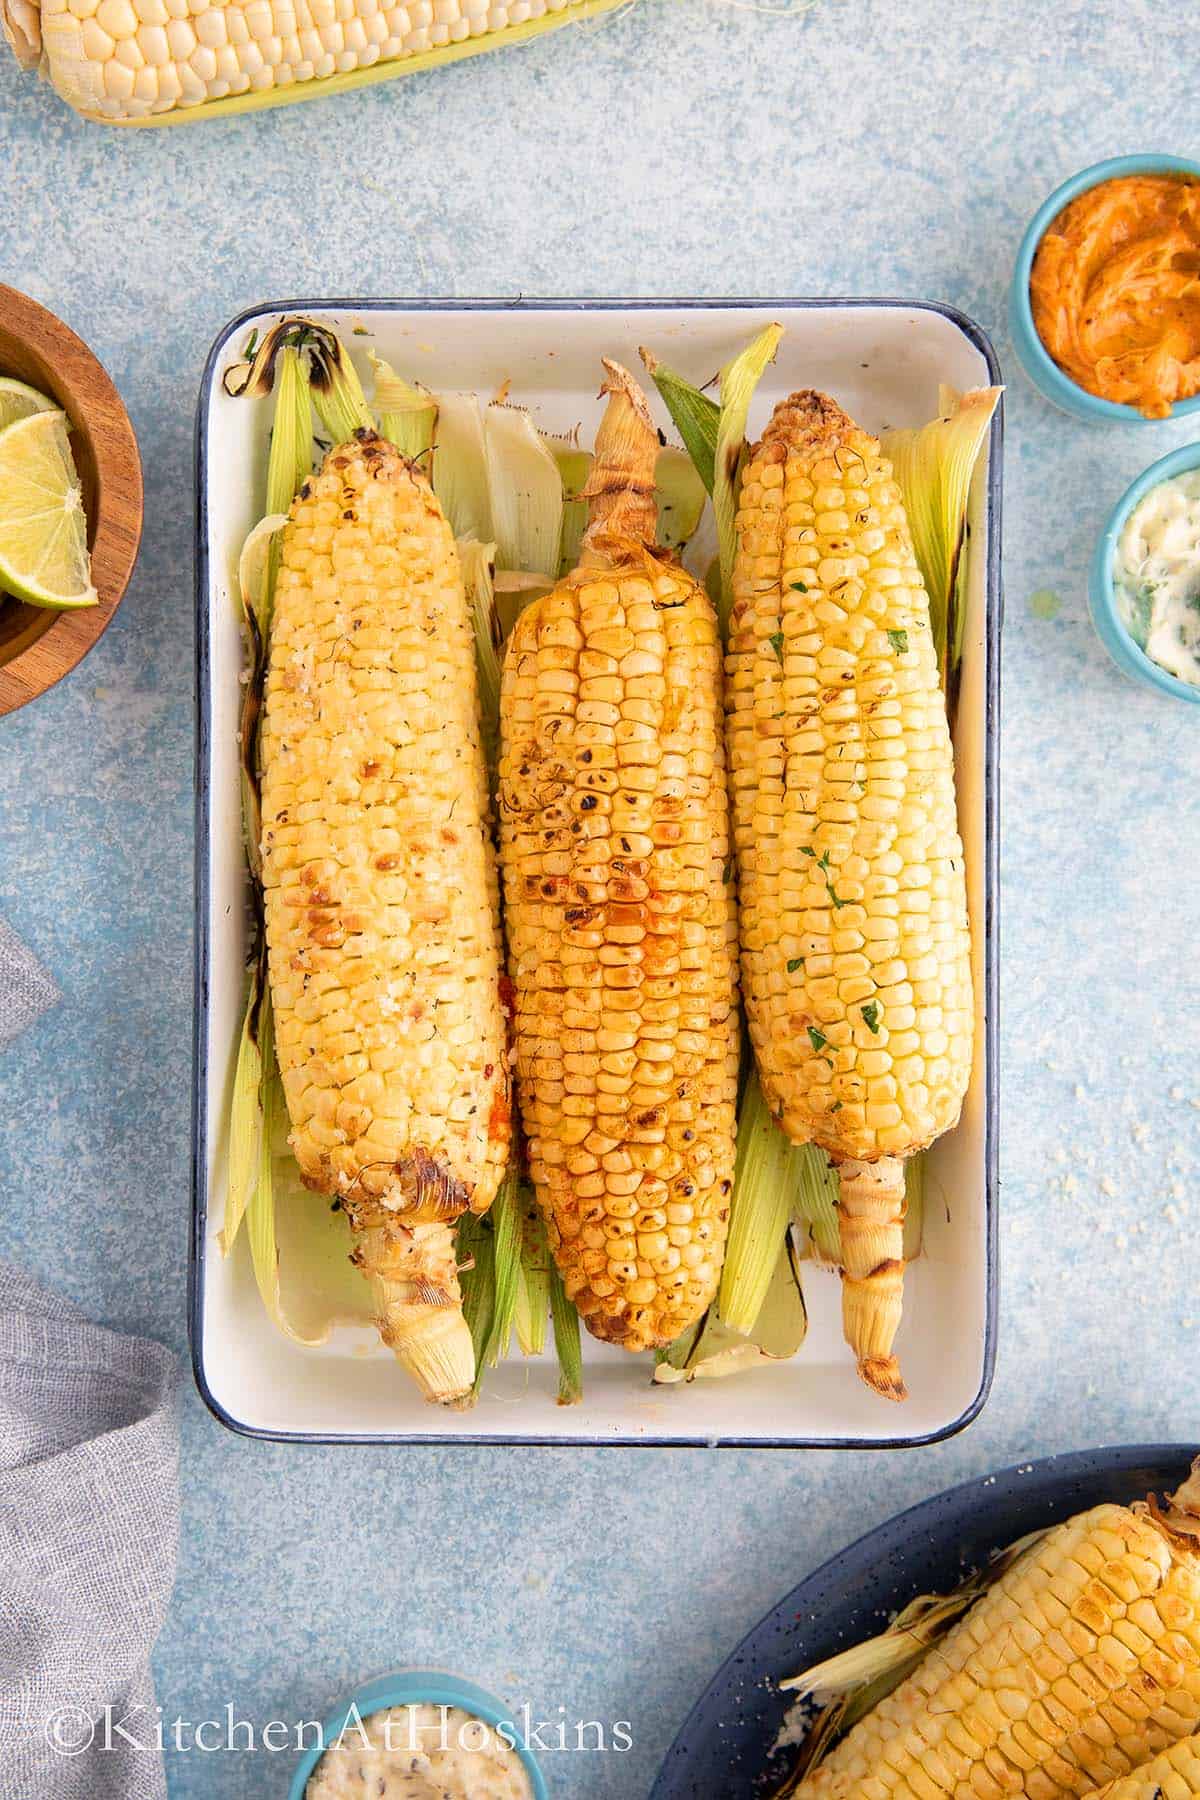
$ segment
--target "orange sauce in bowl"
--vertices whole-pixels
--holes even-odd
[[[1113,178],[1074,198],[1048,229],[1036,252],[1029,284],[1034,324],[1046,350],[1062,370],[1084,390],[1104,399],[1133,406],[1149,418],[1168,417],[1173,402],[1200,393],[1200,180],[1193,177],[1154,174]]]

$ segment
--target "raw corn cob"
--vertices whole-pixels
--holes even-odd
[[[355,1259],[374,1286],[381,1333],[433,1399],[455,1399],[470,1389],[474,1367],[470,1335],[462,1316],[451,1224],[465,1209],[487,1210],[507,1161],[511,1129],[502,1013],[496,878],[487,829],[487,782],[478,726],[473,643],[455,542],[424,474],[383,439],[364,431],[331,452],[297,497],[282,535],[261,740],[264,904],[277,1053],[292,1128],[290,1142],[305,1183],[341,1203],[356,1237]]]
[[[1200,1557],[1191,1481],[1164,1513],[1152,1504],[1099,1506],[1051,1530],[1012,1565],[948,1634],[929,1650],[913,1674],[873,1709],[793,1792],[805,1800],[952,1800],[996,1800],[1019,1794],[1029,1800],[1066,1800],[1126,1775],[1200,1725]]]
[[[892,1399],[905,1395],[893,1345],[902,1307],[905,1159],[956,1123],[970,1074],[973,1034],[970,950],[962,849],[957,829],[952,752],[925,595],[896,482],[877,442],[822,393],[800,392],[781,403],[745,468],[738,507],[726,692],[746,1009],[764,1095],[793,1142],[819,1144],[838,1166],[844,1330],[866,1382]]]
[[[1091,1795],[1088,1800],[1195,1800],[1200,1794],[1200,1737],[1191,1736],[1174,1744],[1130,1774],[1108,1784]]]
[[[624,369],[606,362],[609,397],[587,489],[590,516],[578,568],[519,616],[506,650],[501,702],[501,850],[515,1012],[518,1082],[533,1179],[566,1290],[594,1335],[636,1350],[667,1344],[703,1313],[717,1288],[727,1227],[733,1169],[738,1050],[735,925],[725,867],[729,851],[717,626],[710,600],[670,555],[654,554],[656,434],[643,397]]]
[[[359,86],[527,39],[541,32],[609,10],[624,0],[0,0],[0,24],[21,65],[41,72],[65,101],[87,118],[118,124],[148,124],[239,112]]]

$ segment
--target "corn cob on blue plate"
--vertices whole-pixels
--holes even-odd
[[[1186,1477],[1195,1446],[1136,1445],[1058,1455],[1004,1469],[941,1492],[893,1518],[839,1552],[781,1599],[725,1660],[683,1724],[660,1770],[649,1800],[705,1800],[718,1791],[724,1800],[746,1800],[774,1792],[789,1770],[788,1753],[773,1757],[772,1749],[794,1696],[780,1690],[778,1683],[878,1633],[913,1597],[950,1591],[995,1553],[1025,1536],[1108,1500],[1122,1504],[1177,1487]]]

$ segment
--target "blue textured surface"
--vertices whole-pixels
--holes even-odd
[[[146,460],[144,552],[126,604],[102,645],[55,693],[0,726],[0,907],[63,986],[66,1001],[0,1061],[0,1248],[103,1318],[184,1345],[190,1071],[192,406],[204,351],[222,322],[245,303],[288,294],[894,292],[953,300],[993,331],[1005,367],[1004,286],[1025,221],[1072,169],[1116,151],[1191,148],[1196,40],[1190,14],[1137,0],[1103,13],[1087,0],[980,0],[951,14],[936,1],[826,0],[797,20],[710,0],[643,0],[629,12],[527,49],[345,98],[226,124],[123,135],[80,123],[0,52],[0,269],[88,338],[126,395]],[[323,1711],[360,1677],[405,1663],[453,1667],[547,1718],[633,1721],[632,1752],[548,1757],[552,1792],[568,1800],[638,1800],[693,1695],[757,1614],[831,1550],[908,1502],[997,1462],[1092,1441],[1200,1438],[1195,1190],[1197,1124],[1194,799],[1200,768],[1194,713],[1122,680],[1095,639],[1086,613],[1086,563],[1110,505],[1146,461],[1196,434],[1186,422],[1126,430],[1086,427],[1053,412],[1010,370],[1004,741],[1002,1176],[1004,1287],[997,1387],[981,1422],[945,1447],[905,1454],[299,1450],[233,1440],[185,1396],[184,1533],[177,1598],[156,1659],[164,1710],[195,1721],[230,1703],[253,1721]],[[174,1795],[284,1795],[290,1758],[191,1751],[169,1759]]]

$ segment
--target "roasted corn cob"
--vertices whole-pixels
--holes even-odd
[[[762,1085],[768,1103],[794,1142],[819,1144],[839,1166],[844,1330],[866,1382],[891,1398],[905,1393],[892,1346],[902,1310],[904,1159],[956,1123],[970,1074],[973,1032],[970,950],[962,852],[956,821],[952,751],[923,587],[912,549],[902,499],[878,444],[824,395],[802,391],[781,404],[746,464],[738,509],[726,690],[745,1002]]]
[[[501,700],[501,850],[515,1007],[515,1059],[532,1175],[567,1292],[593,1334],[635,1350],[666,1344],[704,1311],[717,1287],[730,1205],[738,1049],[735,925],[725,867],[729,851],[717,627],[708,596],[671,556],[654,554],[656,434],[642,394],[625,371],[607,362],[609,399],[587,488],[589,519],[579,568],[520,615],[507,646]]]
[[[290,1142],[305,1183],[342,1204],[356,1238],[355,1259],[375,1286],[381,1333],[434,1399],[459,1398],[471,1385],[474,1353],[462,1314],[450,1223],[466,1209],[487,1210],[507,1161],[510,1136],[496,884],[487,826],[487,781],[478,728],[473,644],[454,539],[425,476],[383,439],[361,430],[302,487],[282,535],[261,740],[264,904],[278,1058],[292,1127]]]
[[[86,117],[112,123],[135,124],[241,111],[368,83],[513,42],[621,4],[623,0],[0,0],[0,25],[23,67],[39,69],[65,101]]]
[[[996,1800],[1019,1795],[1029,1800],[1064,1800],[1126,1775],[1200,1724],[1200,1566],[1190,1482],[1165,1513],[1152,1504],[1101,1505],[1051,1530],[1011,1566],[893,1693],[879,1703],[794,1791],[802,1800]]]
[[[1200,1737],[1191,1736],[1172,1745],[1133,1772],[1095,1791],[1088,1800],[1195,1800],[1200,1794]]]

